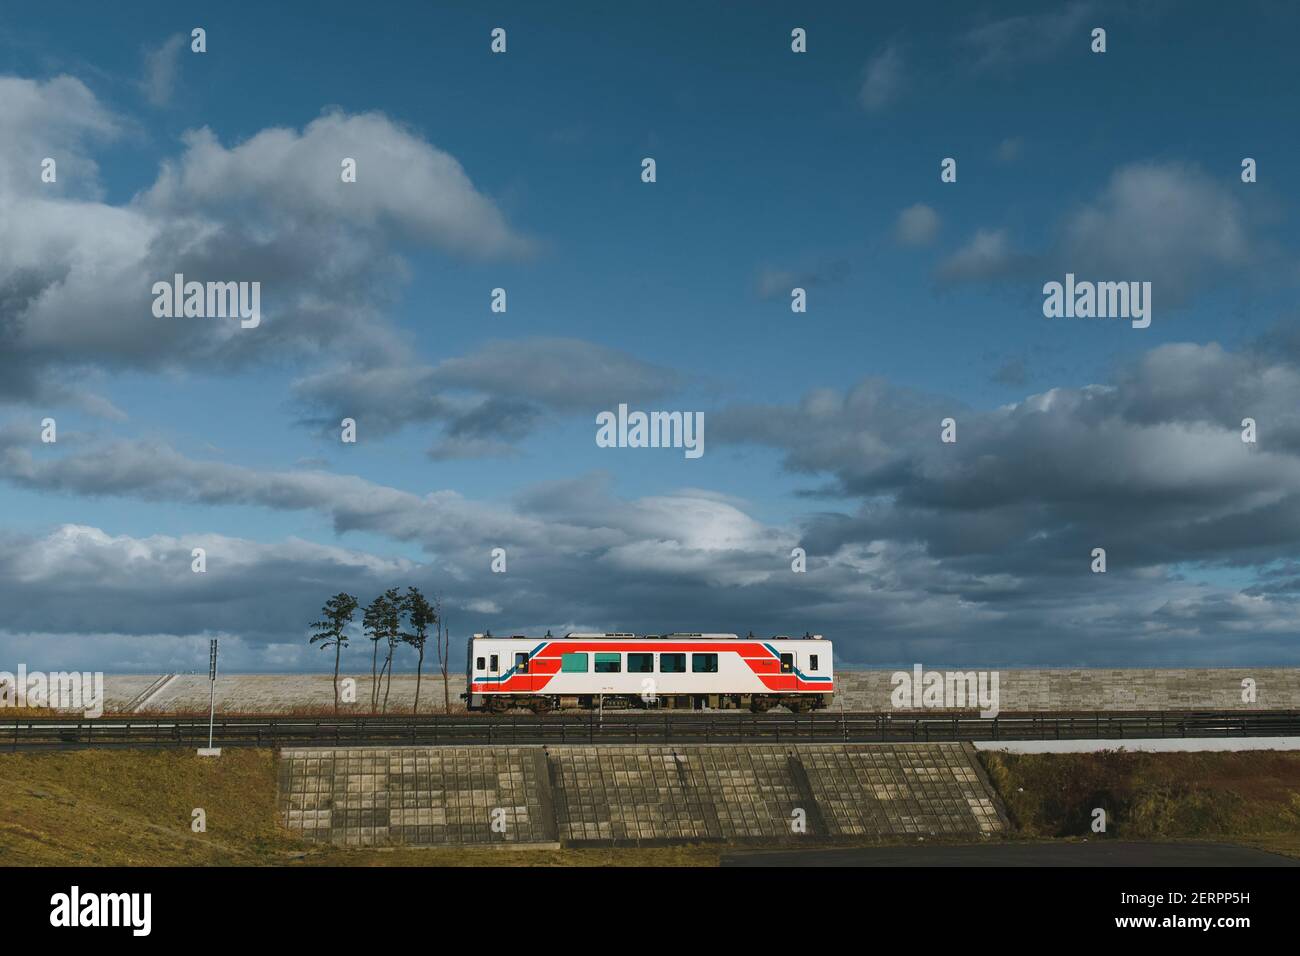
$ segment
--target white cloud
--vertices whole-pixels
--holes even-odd
[[[976,70],[1005,68],[1022,63],[1040,61],[1050,58],[1071,42],[1077,43],[1080,51],[1087,51],[1090,37],[1086,22],[1095,6],[1090,2],[1072,2],[1057,6],[1045,12],[1012,16],[989,22],[965,32],[960,42],[974,57],[973,66]]]
[[[1226,275],[1261,269],[1277,260],[1273,252],[1252,236],[1242,203],[1223,185],[1187,164],[1141,162],[1118,167],[1093,199],[1069,211],[1056,226],[1053,239],[1040,252],[1015,252],[1006,228],[980,228],[968,243],[941,264],[936,275],[943,281],[983,281],[1029,277],[1040,284],[1072,272],[1081,278],[1115,281],[1151,281],[1153,300],[1166,306],[1183,305],[1196,290]]]
[[[513,231],[496,205],[476,189],[458,160],[381,113],[347,114],[332,111],[309,123],[301,132],[284,128],[266,129],[234,147],[224,147],[209,128],[189,131],[184,137],[186,148],[179,160],[165,162],[155,185],[139,199],[142,207],[167,213],[204,210],[212,215],[233,205],[267,223],[286,215],[301,223],[329,221],[350,227],[392,229],[455,253],[482,256],[521,255],[531,250],[531,243]],[[357,160],[357,182],[341,183],[341,162],[345,157]]]
[[[410,362],[410,349],[384,314],[405,274],[398,243],[416,240],[471,257],[520,255],[531,248],[491,200],[477,190],[456,160],[382,114],[327,114],[301,130],[268,129],[228,149],[207,129],[186,133],[183,153],[163,163],[157,181],[128,204],[105,204],[86,144],[117,135],[125,126],[79,81],[65,76],[42,82],[0,77],[0,260],[0,400],[68,402],[113,413],[104,401],[67,382],[93,382],[94,371],[228,369],[274,360],[337,357],[368,364]],[[152,284],[178,272],[199,280],[258,281],[262,286],[262,324],[253,334],[221,320],[194,322],[160,321],[152,315]],[[39,158],[57,158],[59,179],[52,187],[40,184]],[[346,155],[358,160],[358,182],[341,183],[339,162]]]
[[[900,94],[903,82],[904,67],[902,54],[896,45],[891,44],[882,50],[867,64],[862,85],[859,92],[860,103],[868,112],[877,112],[889,106]]]
[[[13,214],[5,207],[17,196],[99,196],[98,168],[88,151],[91,144],[116,138],[123,131],[123,121],[102,104],[80,80],[64,75],[43,82],[11,76],[0,76],[0,151],[0,221]],[[58,179],[53,185],[41,182],[41,162],[46,156],[56,160]]]
[[[1005,164],[1013,162],[1020,157],[1023,149],[1023,139],[1019,137],[1009,137],[1002,140],[999,144],[995,154],[998,161]]]
[[[141,86],[148,101],[155,106],[166,106],[171,100],[174,92],[181,54],[187,43],[187,35],[178,34],[170,37],[156,48],[147,52],[145,56],[145,76]]]
[[[918,203],[901,210],[895,228],[895,238],[901,244],[911,246],[922,246],[931,243],[939,232],[940,218],[933,208],[923,203]]]
[[[1181,301],[1211,272],[1234,268],[1246,262],[1252,253],[1244,213],[1239,201],[1222,186],[1191,166],[1174,163],[1140,163],[1118,168],[1095,201],[1073,212],[1065,221],[1059,259],[1072,271],[1117,279],[1153,281],[1154,293],[1168,302]]]
[[[1006,275],[1015,261],[1006,231],[1002,229],[993,230],[979,229],[968,242],[945,260],[938,269],[938,277],[945,281],[964,281],[997,278]]]

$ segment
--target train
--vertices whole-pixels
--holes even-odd
[[[829,707],[834,691],[832,643],[821,635],[809,633],[798,639],[783,635],[765,639],[728,633],[686,633],[654,634],[574,632],[557,638],[548,633],[540,639],[524,636],[494,637],[490,632],[474,634],[468,643],[466,704],[469,710],[496,713],[522,707],[539,714],[559,710],[610,708],[651,709],[748,709],[759,714],[779,705],[799,714]]]

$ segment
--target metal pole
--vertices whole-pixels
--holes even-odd
[[[197,751],[200,756],[220,756],[220,750],[213,747],[215,705],[215,682],[217,675],[217,657],[218,641],[214,637],[210,642],[210,663],[209,667],[210,693],[209,741],[208,748]]]
[[[209,734],[209,741],[208,748],[212,750],[214,730],[215,694],[215,680],[210,680],[210,711]]]

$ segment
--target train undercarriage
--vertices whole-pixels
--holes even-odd
[[[484,695],[482,709],[490,713],[503,713],[515,709],[526,709],[538,714],[562,711],[620,710],[663,711],[733,710],[748,709],[754,713],[763,713],[779,706],[795,713],[806,713],[829,707],[831,694],[755,694],[661,695],[654,698],[644,698],[638,695],[598,695],[562,696],[511,694]]]

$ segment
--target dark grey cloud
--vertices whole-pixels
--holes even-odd
[[[699,490],[629,499],[614,495],[609,477],[598,474],[529,487],[505,504],[483,504],[451,491],[416,494],[350,476],[303,470],[273,472],[192,459],[158,443],[76,441],[35,455],[32,437],[19,429],[0,430],[0,480],[49,493],[311,512],[326,517],[341,535],[354,530],[417,546],[427,559],[401,573],[437,584],[465,629],[537,631],[568,629],[822,631],[837,637],[843,663],[926,661],[987,664],[1276,663],[1300,661],[1300,600],[1293,557],[1300,552],[1300,444],[1292,442],[1300,400],[1300,364],[1267,344],[1291,339],[1281,330],[1234,352],[1213,344],[1162,346],[1119,368],[1104,384],[1041,392],[1000,408],[978,410],[872,378],[846,391],[815,390],[795,404],[733,406],[709,414],[713,442],[776,450],[787,469],[819,484],[821,509],[784,525],[764,522],[745,501]],[[78,552],[104,548],[93,535],[63,531],[3,545],[32,609],[23,626],[36,628],[40,605],[67,595],[44,591],[43,577],[105,579],[104,588],[125,586],[107,559],[96,566]],[[302,571],[315,585],[290,588],[304,618],[338,582],[354,576],[357,591],[397,574],[383,556],[353,556],[340,575]],[[189,599],[148,619],[157,631],[183,635],[195,627]],[[120,636],[146,626],[125,610],[101,615],[97,628]],[[248,639],[276,646],[290,613]],[[1241,443],[1239,420],[1249,414],[1259,422],[1260,444]],[[1102,576],[1088,570],[1093,547],[1107,548],[1109,570]],[[508,573],[491,573],[491,549],[507,549]],[[939,442],[944,417],[957,420],[957,444]],[[795,546],[807,551],[807,573],[790,570]],[[245,548],[273,563],[275,545]],[[131,572],[146,582],[153,566],[136,563]],[[346,568],[373,560],[376,574]],[[108,609],[129,605],[106,597],[97,606]],[[123,538],[124,554],[141,546]]]
[[[1076,569],[1079,555],[1110,542],[1119,565],[1133,568],[1171,562],[1256,561],[1277,555],[1277,548],[1300,547],[1300,445],[1295,444],[1300,377],[1295,366],[1256,352],[1229,353],[1218,346],[1171,345],[1158,348],[1118,372],[1113,383],[1079,389],[1055,389],[991,411],[968,409],[899,391],[880,381],[865,382],[846,394],[818,392],[796,407],[732,408],[713,417],[714,441],[764,444],[782,451],[787,469],[806,474],[832,474],[843,497],[865,502],[851,519],[824,524],[821,533],[838,543],[876,539],[923,541],[932,555],[988,559],[988,570]],[[1240,422],[1252,416],[1271,437],[1262,446],[1242,443]],[[958,442],[940,443],[940,420],[950,416],[957,421]]]
[[[653,400],[677,391],[687,380],[679,373],[638,359],[624,352],[582,340],[563,338],[524,338],[494,341],[472,355],[444,360],[434,372],[438,381],[448,387],[487,391],[500,396],[533,400],[551,409],[579,412],[608,408],[611,402]]]
[[[1030,377],[1028,361],[1024,356],[1016,356],[1008,359],[999,366],[992,376],[993,381],[999,384],[1017,387],[1022,387],[1028,384]]]
[[[819,261],[808,267],[799,269],[786,269],[767,266],[760,271],[756,284],[756,291],[760,298],[767,300],[789,297],[795,287],[806,289],[836,284],[845,281],[852,272],[852,265],[847,259],[837,258]]]
[[[317,372],[296,381],[292,388],[304,422],[322,430],[335,430],[343,417],[352,418],[371,435],[385,435],[411,424],[439,423],[446,433],[431,452],[435,458],[497,457],[513,453],[513,444],[533,432],[546,418],[561,415],[593,416],[622,402],[641,403],[664,399],[692,382],[677,371],[649,363],[622,351],[586,341],[566,338],[527,337],[518,339],[490,341],[468,355],[446,359],[436,365],[389,363],[344,366]]]

